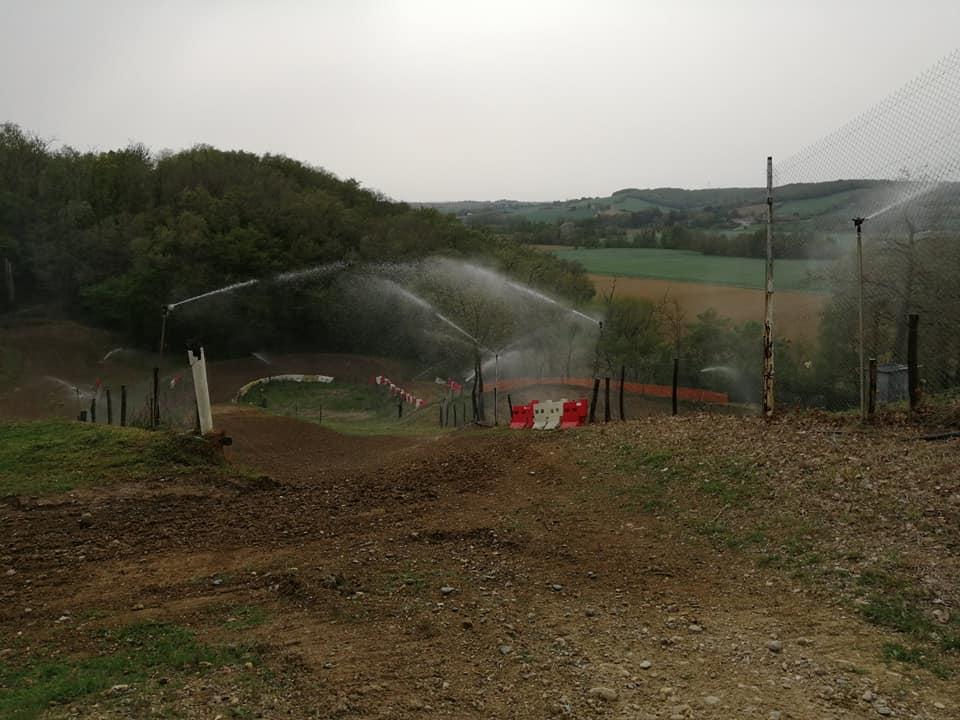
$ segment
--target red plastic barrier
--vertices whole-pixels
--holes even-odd
[[[562,428],[578,427],[585,424],[589,413],[589,403],[585,398],[577,401],[569,401],[564,403],[563,408],[563,413],[560,426]]]
[[[523,429],[532,428],[534,421],[536,400],[527,405],[514,405],[511,410],[511,418],[510,427],[514,429]]]

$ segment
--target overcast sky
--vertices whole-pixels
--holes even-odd
[[[519,0],[299,1],[289,0],[95,1],[0,0],[0,121],[11,121],[48,139],[82,149],[108,149],[139,141],[156,150],[206,143],[223,148],[287,154],[403,200],[557,199],[606,194],[621,187],[762,185],[766,154],[785,159],[884,97],[960,44],[959,0],[652,0],[579,2]]]

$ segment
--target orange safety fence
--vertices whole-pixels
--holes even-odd
[[[501,379],[497,385],[498,392],[504,392],[529,386],[546,385],[574,386],[589,388],[593,388],[593,378],[570,378],[554,377],[552,378],[516,378],[505,380]],[[678,387],[678,399],[691,402],[718,404],[725,404],[729,402],[727,393],[719,392],[697,388]],[[672,386],[625,382],[624,391],[631,394],[665,398],[672,398]],[[618,381],[613,381],[610,386],[618,388]],[[492,390],[492,386],[488,386],[487,390]]]

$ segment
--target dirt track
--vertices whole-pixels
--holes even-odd
[[[589,449],[607,441],[606,427],[547,435],[472,430],[437,438],[349,438],[300,421],[263,415],[251,409],[223,409],[217,421],[235,440],[230,457],[268,476],[210,487],[200,478],[174,484],[161,479],[103,493],[81,493],[38,504],[25,501],[0,505],[0,571],[3,575],[0,639],[22,631],[25,644],[0,645],[8,661],[28,650],[67,645],[81,650],[90,629],[154,618],[186,625],[210,640],[258,642],[263,654],[263,677],[250,682],[228,668],[186,683],[177,693],[142,687],[124,699],[53,710],[53,717],[143,717],[162,706],[176,717],[539,718],[552,717],[653,718],[872,718],[886,705],[899,717],[957,718],[958,689],[926,672],[884,665],[878,648],[896,635],[865,624],[855,613],[779,571],[761,569],[747,558],[710,543],[657,511],[626,510],[618,479],[599,467]],[[238,634],[225,629],[238,607],[263,607],[267,621]],[[80,513],[92,513],[92,528],[79,527]],[[868,690],[880,696],[873,703],[861,699]]]

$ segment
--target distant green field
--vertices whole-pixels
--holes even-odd
[[[708,256],[696,252],[648,248],[614,248],[610,249],[558,249],[554,252],[559,257],[580,263],[588,272],[597,274],[719,284],[762,290],[764,282],[764,259]],[[825,271],[835,262],[827,260],[778,260],[775,265],[776,289],[785,290],[819,292],[826,289]]]

